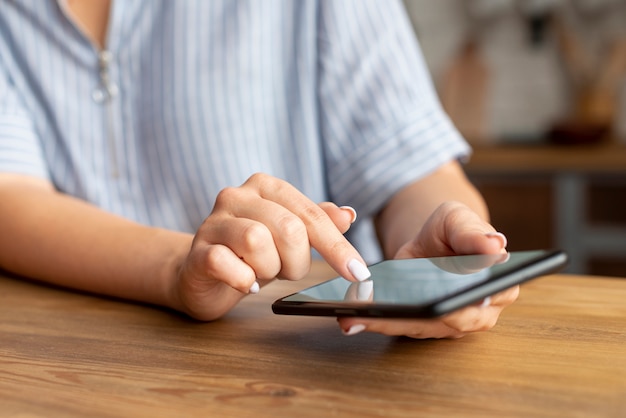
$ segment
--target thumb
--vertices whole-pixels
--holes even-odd
[[[463,254],[497,254],[506,252],[506,238],[503,234],[496,232],[494,228],[466,205],[456,202],[446,202],[436,209],[426,222],[415,239],[404,245],[398,252],[395,258],[422,257],[430,257]]]
[[[327,214],[342,234],[348,231],[351,225],[356,221],[357,215],[355,209],[349,206],[343,206],[339,207],[335,204],[331,202],[323,202],[318,205],[327,213]]]

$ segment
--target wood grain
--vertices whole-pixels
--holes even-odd
[[[507,310],[494,330],[456,340],[432,340],[420,341],[369,334],[343,337],[333,318],[310,318],[273,315],[270,308],[272,300],[332,275],[325,265],[316,265],[306,282],[278,282],[247,298],[224,319],[211,323],[199,323],[165,310],[67,291],[0,276],[0,417],[117,417],[122,416],[309,417],[332,416],[361,417],[468,416],[621,417],[626,411],[626,280],[569,276],[549,276],[524,285],[520,300]]]

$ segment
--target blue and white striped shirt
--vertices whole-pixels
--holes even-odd
[[[238,186],[255,172],[264,172],[289,181],[314,201],[330,200],[355,207],[360,216],[350,238],[371,262],[376,256],[358,236],[372,238],[370,219],[395,192],[449,160],[465,155],[470,151],[440,107],[402,4],[385,0],[240,0],[123,0],[113,1],[104,53],[97,48],[65,14],[62,1],[0,0],[0,171],[19,173],[50,179],[58,190],[88,201],[104,209],[145,224],[194,232],[211,210],[217,193],[226,186]]]

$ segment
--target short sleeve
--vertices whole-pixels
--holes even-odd
[[[8,75],[0,55],[0,172],[9,172],[45,178],[49,177],[38,136],[31,115],[27,112],[18,92]]]
[[[440,105],[414,33],[402,4],[395,1],[346,0],[323,2],[320,11],[318,49],[320,78],[319,84],[320,117],[330,191],[333,200],[353,205],[361,215],[370,216],[377,212],[392,195],[406,185],[430,173],[446,162],[467,156],[470,151],[469,145],[460,135]]]

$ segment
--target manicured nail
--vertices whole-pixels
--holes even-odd
[[[254,294],[255,294],[259,293],[260,289],[259,283],[255,281],[251,287],[250,286],[249,293]]]
[[[502,247],[505,248],[507,247],[508,242],[506,237],[503,233],[499,232],[489,232],[484,235],[490,238],[494,237],[500,239],[502,243]]]
[[[480,305],[481,308],[483,308],[487,307],[491,305],[491,297],[487,296],[489,297],[484,298],[481,304]]]
[[[371,277],[371,273],[367,267],[363,263],[356,259],[352,259],[348,264],[348,269],[356,280],[363,281]]]
[[[354,324],[347,330],[342,330],[342,333],[347,336],[350,336],[355,335],[365,330],[366,326],[363,324]]]
[[[373,281],[371,280],[367,280],[362,282],[357,283],[357,300],[360,301],[367,301],[369,300],[373,293]]]
[[[341,206],[340,209],[348,211],[351,213],[351,219],[350,224],[352,224],[356,221],[357,217],[357,213],[355,209],[353,207],[349,206]]]

